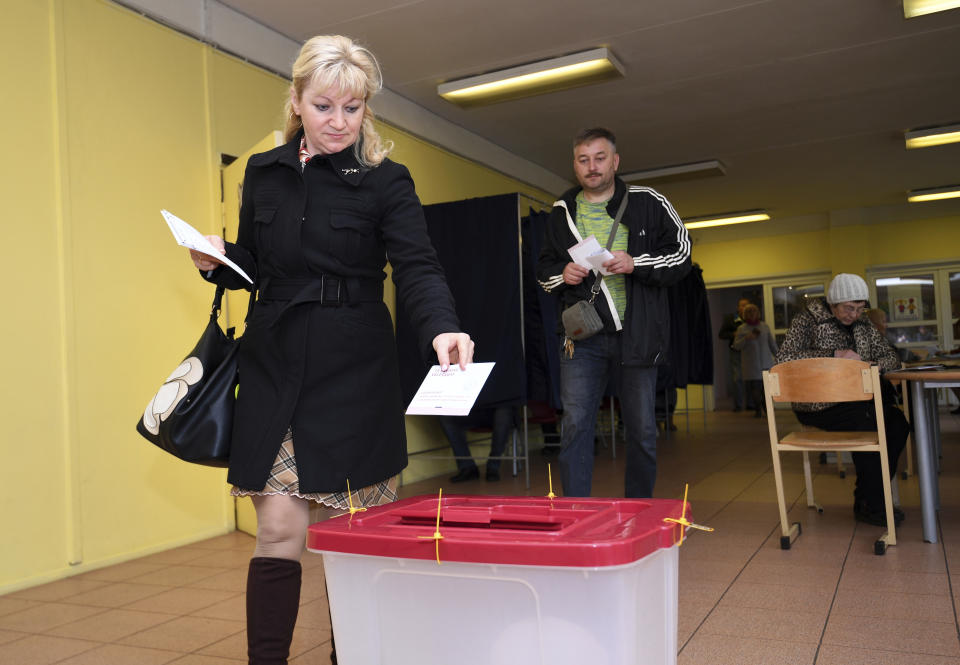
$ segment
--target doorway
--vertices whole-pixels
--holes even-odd
[[[762,282],[731,287],[708,288],[707,295],[711,319],[711,326],[714,333],[713,338],[714,378],[713,393],[715,410],[730,410],[734,407],[733,392],[734,388],[731,373],[729,340],[720,339],[718,335],[725,321],[736,315],[738,300],[745,298],[759,307],[761,312],[765,312],[763,295],[764,291]]]

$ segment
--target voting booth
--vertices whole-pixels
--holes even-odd
[[[687,504],[677,500],[452,496],[418,496],[312,525],[308,532],[308,550],[322,553],[339,664],[489,665],[495,663],[559,665],[628,665],[677,663],[678,544],[683,527],[676,522]]]

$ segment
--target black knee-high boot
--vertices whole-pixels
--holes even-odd
[[[257,557],[251,559],[248,574],[246,599],[248,650],[249,665],[286,665],[299,606],[302,570],[299,561],[279,558]]]

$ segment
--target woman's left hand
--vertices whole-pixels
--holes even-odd
[[[438,334],[434,339],[432,345],[437,354],[438,362],[442,371],[446,371],[452,362],[460,365],[461,369],[466,369],[466,365],[472,362],[475,344],[466,333],[451,333]]]

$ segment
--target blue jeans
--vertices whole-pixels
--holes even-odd
[[[561,387],[563,411],[560,462],[561,479],[564,496],[591,496],[595,432],[598,412],[608,381],[616,387],[626,434],[626,464],[624,497],[633,498],[647,498],[652,496],[656,475],[656,445],[657,431],[655,413],[656,367],[621,366],[621,333],[601,333],[587,339],[575,342],[573,358],[561,356]]]

